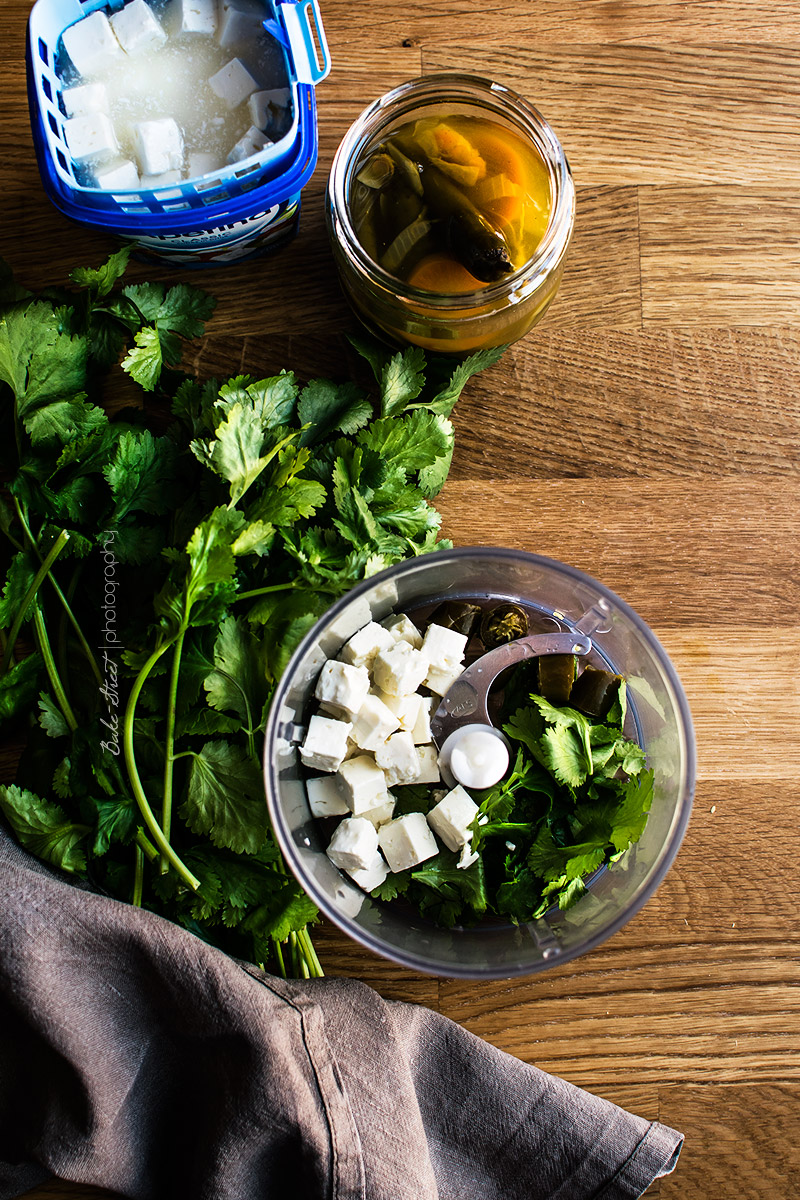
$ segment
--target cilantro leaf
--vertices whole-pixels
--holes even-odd
[[[502,356],[508,347],[504,345],[477,351],[457,365],[445,387],[438,391],[425,406],[432,412],[445,417],[449,416],[460,397],[464,387],[472,376],[494,365]]]
[[[116,524],[130,512],[138,511],[150,514],[161,514],[172,508],[172,490],[170,486],[174,470],[175,448],[167,437],[157,438],[147,429],[137,432],[125,432],[119,439],[113,456],[103,472],[114,498],[114,507],[108,523]]]
[[[424,375],[426,361],[424,351],[418,347],[409,347],[392,355],[382,368],[380,379],[380,412],[382,417],[392,416],[403,410],[407,404],[419,395],[425,382]]]
[[[300,438],[300,445],[307,446],[315,444],[335,433],[353,434],[368,422],[372,415],[372,405],[361,389],[351,382],[337,384],[325,379],[310,381],[303,390],[298,403],[298,416],[302,425],[307,426]]]
[[[40,709],[39,722],[44,731],[52,738],[56,738],[68,735],[69,729],[63,715],[50,695],[43,692],[39,696],[38,704]]]
[[[134,344],[120,365],[145,391],[154,391],[160,377],[163,364],[162,344],[157,329],[152,326],[145,326],[137,331],[134,336]]]
[[[38,691],[39,678],[43,665],[41,657],[37,651],[14,663],[0,678],[0,722],[30,711]]]
[[[111,292],[115,284],[124,274],[127,267],[131,252],[131,246],[125,246],[111,254],[107,261],[98,268],[76,268],[70,274],[70,279],[79,286],[87,289],[94,299],[102,299]]]
[[[12,558],[7,572],[5,584],[0,602],[0,628],[7,628],[12,624],[33,581],[37,569],[32,554],[26,550],[21,550]]]
[[[206,742],[198,753],[193,754],[186,800],[181,807],[180,814],[194,833],[207,835],[214,845],[231,849],[238,853],[254,853],[260,848],[267,834],[267,813],[260,767],[240,746],[221,740]]]
[[[31,791],[12,785],[1,785],[0,790],[0,810],[22,846],[38,857],[56,867],[69,872],[83,872],[86,866],[85,855],[81,845],[90,831],[88,826],[71,822],[60,806],[40,797]]]

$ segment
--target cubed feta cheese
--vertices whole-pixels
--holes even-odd
[[[132,161],[119,159],[98,167],[94,173],[96,186],[105,190],[116,191],[137,190],[140,186],[139,175],[136,166]]]
[[[374,865],[375,856],[378,851],[378,832],[369,820],[357,817],[350,817],[341,822],[336,829],[326,852],[331,861],[343,870],[366,870]]]
[[[205,151],[194,150],[189,152],[187,166],[188,176],[191,180],[213,172],[217,172],[225,165],[219,155]]]
[[[471,843],[467,842],[462,846],[459,858],[456,865],[458,869],[466,869],[473,865],[480,857],[479,853],[471,850]]]
[[[439,696],[444,696],[463,671],[463,665],[456,665],[445,667],[431,666],[426,674],[425,685]]]
[[[462,662],[468,640],[467,636],[449,628],[432,623],[428,627],[424,636],[421,648],[431,665],[442,668],[452,667]]]
[[[111,15],[109,19],[112,29],[124,51],[130,55],[146,52],[164,44],[167,39],[167,35],[145,0],[131,0],[121,10]]]
[[[334,660],[329,660],[323,667],[317,681],[314,694],[317,699],[340,710],[340,714],[354,715],[359,711],[369,692],[370,682],[369,673],[365,667],[356,667]]]
[[[343,647],[339,655],[340,660],[355,665],[364,666],[368,669],[372,668],[376,655],[381,651],[389,648],[394,645],[394,640],[389,633],[376,622],[372,621],[354,634]]]
[[[378,843],[391,871],[398,872],[416,865],[438,854],[438,846],[423,814],[416,812],[398,817],[381,826],[377,833]]]
[[[372,665],[373,681],[379,689],[394,695],[405,695],[415,692],[427,675],[430,663],[422,652],[414,649],[408,642],[403,641],[393,642],[389,648],[381,651],[376,655]]]
[[[394,796],[390,792],[386,792],[387,798],[383,803],[378,805],[374,808],[358,814],[359,815],[371,821],[374,826],[378,828],[393,818],[396,801]]]
[[[432,739],[430,722],[432,713],[434,709],[434,697],[421,697],[421,702],[416,721],[411,731],[414,743],[420,745],[430,743]]]
[[[231,110],[237,107],[257,89],[258,85],[256,81],[238,58],[234,58],[208,79],[209,85],[214,92],[225,104]]]
[[[321,818],[333,816],[343,816],[349,813],[347,804],[338,787],[335,776],[329,775],[310,778],[306,780],[306,789],[310,808],[314,817]]]
[[[183,163],[183,138],[177,122],[172,118],[161,118],[140,122],[134,125],[134,146],[142,175],[159,175],[166,171],[182,169]]]
[[[263,32],[263,22],[268,15],[264,5],[260,0],[221,0],[218,42],[222,47],[227,48],[251,42]]]
[[[64,134],[73,160],[79,164],[89,164],[107,161],[118,154],[119,149],[113,126],[109,118],[104,113],[93,113],[86,116],[70,118],[64,122]]]
[[[254,125],[272,136],[283,131],[284,117],[291,105],[291,92],[289,88],[271,88],[264,91],[255,91],[246,103],[249,110],[249,115]]]
[[[87,77],[98,74],[112,66],[124,53],[105,13],[99,10],[83,18],[63,31],[62,38],[64,48],[79,74]]]
[[[416,746],[420,766],[419,772],[414,781],[416,783],[426,783],[431,784],[440,782],[439,756],[435,746],[430,744]]]
[[[370,892],[384,882],[388,874],[388,867],[383,857],[377,852],[375,858],[368,867],[360,870],[352,869],[347,872],[350,877],[355,883],[366,891]]]
[[[213,36],[217,30],[217,0],[173,0],[170,16],[175,32],[191,34],[205,34]]]
[[[384,773],[387,786],[391,787],[396,784],[407,784],[417,781],[420,769],[420,758],[410,733],[406,731],[401,731],[391,735],[386,741],[375,750],[375,761]]]
[[[375,694],[367,694],[358,712],[353,719],[352,738],[361,749],[374,751],[378,747],[383,745],[388,737],[399,728],[399,719]]]
[[[387,794],[387,787],[384,774],[370,755],[359,755],[342,761],[335,778],[339,790],[351,812],[359,816],[385,802]]]
[[[397,718],[401,729],[411,730],[418,718],[420,709],[425,698],[416,692],[405,695],[395,695],[376,689],[374,693],[380,700]]]
[[[156,175],[143,175],[141,178],[141,188],[147,190],[158,190],[166,187],[170,187],[182,180],[182,172],[179,170],[169,170]]]
[[[347,740],[352,728],[352,723],[318,715],[313,715],[310,721],[303,744],[299,748],[300,757],[307,767],[323,771],[333,772],[338,770],[345,756],[347,749]]]
[[[457,785],[438,803],[426,814],[429,824],[450,850],[456,851],[471,840],[472,834],[468,827],[479,813],[479,808],[461,785]]]
[[[406,641],[416,649],[420,649],[423,642],[422,635],[416,626],[406,614],[391,614],[380,623],[393,635],[395,641]]]
[[[64,107],[67,117],[84,116],[99,112],[108,114],[109,110],[108,94],[105,85],[99,82],[87,83],[64,89],[61,94]]]
[[[264,149],[273,144],[267,136],[254,126],[251,126],[233,147],[227,157],[228,163],[235,164],[260,153]]]

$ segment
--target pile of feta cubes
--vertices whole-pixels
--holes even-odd
[[[380,623],[370,622],[349,639],[336,659],[324,663],[314,693],[320,708],[310,719],[299,753],[305,767],[324,773],[307,778],[306,785],[311,813],[320,818],[343,816],[326,850],[330,860],[366,891],[372,891],[392,873],[421,864],[441,851],[439,841],[460,855],[457,866],[467,868],[478,858],[470,851],[471,825],[480,809],[461,785],[442,792],[437,750],[431,738],[430,716],[463,669],[467,636],[432,622],[423,635],[406,614],[394,614]],[[431,811],[394,816],[395,800],[390,787],[419,783],[432,786]]]
[[[277,78],[264,79],[258,45],[266,39],[262,22],[269,16],[264,0],[169,0],[151,5],[145,0],[131,0],[116,12],[95,11],[64,30],[61,41],[72,68],[62,80],[61,103],[65,114],[64,137],[76,168],[90,186],[115,191],[162,188],[237,164],[273,145],[291,126],[291,91],[287,84],[282,54],[273,55],[280,65]],[[153,98],[161,89],[181,111],[153,113]],[[126,99],[143,95],[141,120],[122,107]],[[197,130],[205,144],[198,144]]]

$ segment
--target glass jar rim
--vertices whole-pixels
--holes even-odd
[[[562,145],[549,123],[529,101],[507,86],[486,77],[456,72],[443,72],[419,77],[399,85],[370,103],[349,127],[334,155],[328,182],[328,204],[335,218],[335,231],[345,234],[344,248],[362,273],[403,301],[414,302],[422,297],[431,310],[463,309],[466,297],[482,305],[507,296],[520,286],[526,288],[520,299],[554,268],[567,250],[574,222],[575,195],[571,171]],[[381,132],[389,117],[449,99],[465,106],[481,107],[481,100],[494,99],[493,111],[511,121],[533,143],[549,173],[555,195],[548,226],[533,255],[521,267],[501,279],[469,292],[445,295],[412,286],[384,269],[367,254],[360,242],[351,221],[347,202],[352,174],[362,152]]]

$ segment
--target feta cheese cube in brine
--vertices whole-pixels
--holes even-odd
[[[365,667],[357,667],[334,660],[329,660],[324,665],[317,680],[314,694],[317,699],[349,715],[354,715],[359,711],[369,692],[370,682],[369,673]]]
[[[235,108],[250,96],[259,86],[239,58],[233,58],[207,81],[214,92],[225,104],[231,110]]]
[[[139,189],[140,185],[139,175],[136,166],[132,161],[120,159],[99,167],[94,171],[96,187],[111,191],[127,191]]]
[[[167,41],[167,35],[151,9],[145,0],[131,0],[121,10],[111,15],[109,19],[112,29],[124,51],[130,55],[142,53],[162,45]]]
[[[391,635],[376,622],[371,621],[354,634],[345,644],[339,654],[340,660],[354,665],[364,666],[371,669],[377,654],[381,651],[389,648],[395,643]]]
[[[300,757],[306,766],[322,771],[334,772],[338,770],[347,752],[347,740],[352,727],[350,721],[342,721],[314,714],[310,720],[304,741],[299,749]]]
[[[101,163],[116,156],[119,149],[113,126],[108,116],[102,113],[93,113],[85,116],[70,118],[64,122],[64,134],[73,160],[79,164]]]
[[[331,861],[337,866],[345,870],[359,869],[364,870],[373,865],[375,856],[378,851],[378,834],[374,826],[368,820],[358,817],[350,817],[341,822],[334,833],[326,852]]]
[[[416,691],[426,677],[430,665],[428,660],[421,651],[416,650],[406,641],[398,641],[376,655],[372,666],[374,683],[383,691],[396,695],[406,695]]]
[[[444,669],[462,663],[468,637],[454,630],[432,623],[427,628],[422,645],[422,651],[433,666]]]
[[[346,816],[349,812],[347,805],[339,789],[334,776],[330,775],[325,775],[306,779],[306,790],[311,811],[314,817],[321,818],[332,816]]]
[[[217,30],[217,0],[173,0],[170,9],[170,20],[176,33],[201,34],[214,35]]]
[[[113,65],[115,60],[120,59],[124,53],[105,13],[96,11],[78,21],[63,31],[62,38],[64,48],[79,74],[88,77],[98,74]]]
[[[457,785],[426,815],[430,825],[449,849],[455,851],[471,841],[472,834],[468,827],[478,815],[479,809],[466,791],[461,785]]]
[[[240,162],[260,152],[264,149],[273,144],[267,136],[254,126],[251,126],[230,151],[226,159],[230,165]]]
[[[248,103],[251,119],[253,124],[273,137],[281,137],[291,123],[291,92],[289,87],[257,91],[249,97]]]
[[[347,873],[354,882],[369,893],[384,882],[388,874],[388,866],[380,853],[376,852],[373,862],[367,867],[363,869],[351,869]]]
[[[416,782],[420,771],[420,758],[410,733],[403,730],[392,735],[380,746],[375,749],[375,762],[383,770],[388,787]]]
[[[336,776],[336,783],[350,811],[355,815],[361,815],[386,801],[387,787],[383,772],[369,755],[359,755],[342,762]]]
[[[182,180],[182,171],[173,169],[156,175],[142,175],[140,187],[147,190],[158,190],[166,187],[170,187]]]
[[[407,641],[416,649],[420,649],[423,642],[422,634],[406,614],[392,614],[381,623],[393,636],[396,641]]]
[[[99,112],[108,114],[109,110],[108,95],[105,86],[99,82],[83,84],[62,90],[61,94],[64,107],[67,117],[84,116]]]
[[[259,0],[221,0],[218,41],[220,46],[227,48],[250,42],[259,36],[263,30],[263,22],[268,15],[264,4]]]
[[[141,122],[134,126],[134,145],[142,175],[159,175],[166,171],[179,170],[183,167],[183,138],[179,127],[173,118],[162,118],[154,120]]]
[[[194,150],[189,152],[187,166],[188,178],[193,179],[214,172],[218,172],[224,165],[221,159],[218,155],[205,151]]]
[[[439,849],[435,839],[422,813],[411,813],[394,819],[381,827],[377,832],[378,844],[392,872],[398,872],[419,864],[437,854]]]
[[[362,750],[373,750],[383,745],[388,737],[399,728],[399,719],[376,695],[368,694],[353,721],[352,738]]]

